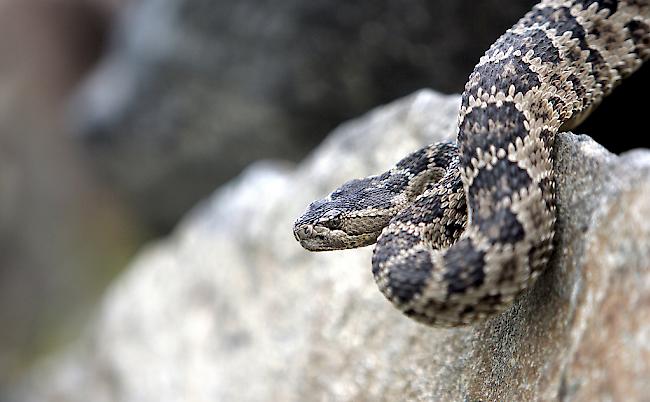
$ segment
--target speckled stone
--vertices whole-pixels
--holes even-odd
[[[317,400],[348,401],[439,401],[547,400],[552,401],[645,400],[650,394],[650,284],[650,151],[635,151],[616,157],[585,136],[561,134],[556,143],[559,222],[556,253],[551,265],[534,286],[519,297],[511,309],[478,326],[456,329],[431,329],[405,318],[388,303],[376,288],[370,270],[370,248],[326,253],[307,253],[292,238],[291,225],[310,200],[317,198],[347,179],[381,171],[426,142],[448,138],[453,135],[459,99],[422,91],[339,127],[324,144],[295,169],[271,163],[254,166],[199,207],[179,226],[173,236],[144,250],[122,277],[112,286],[88,331],[72,346],[44,364],[13,394],[16,401],[241,401],[294,401]]]

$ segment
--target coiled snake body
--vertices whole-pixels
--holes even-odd
[[[380,289],[391,302],[408,316],[427,325],[456,326],[477,322],[505,309],[522,290],[531,285],[547,264],[553,249],[555,202],[552,150],[556,133],[579,124],[619,82],[637,69],[650,55],[650,0],[543,0],[497,40],[480,60],[466,83],[459,115],[457,143],[432,144],[407,156],[387,173],[347,182],[323,200],[313,202],[294,225],[294,235],[304,248],[315,251],[358,247],[376,243],[372,261],[373,274]]]

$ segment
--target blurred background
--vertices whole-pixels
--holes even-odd
[[[445,93],[460,93],[473,66],[489,45],[536,2],[529,0],[399,0],[308,0],[5,0],[0,3],[0,386],[14,382],[37,360],[74,338],[89,319],[103,290],[145,242],[166,235],[189,209],[255,160],[269,158],[299,162],[335,125],[426,86]],[[643,101],[650,77],[646,68],[622,87],[578,131],[590,134],[614,152],[647,145],[649,137],[633,130],[635,123],[648,107]]]

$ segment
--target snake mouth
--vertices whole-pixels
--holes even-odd
[[[326,251],[347,248],[343,240],[348,236],[343,230],[335,230],[319,225],[306,224],[296,227],[294,230],[294,236],[301,245],[304,248],[310,251]]]
[[[343,230],[329,228],[319,225],[306,224],[294,227],[294,235],[296,239],[302,247],[310,251],[325,251],[340,250],[361,247],[373,244],[376,240],[378,234],[367,233],[351,234]]]

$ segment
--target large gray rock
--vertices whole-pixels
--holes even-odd
[[[535,285],[518,298],[512,308],[482,324],[460,329],[433,329],[419,325],[398,313],[377,290],[370,271],[370,248],[326,253],[307,253],[292,238],[291,224],[308,203],[349,178],[379,172],[423,144],[452,137],[460,99],[423,91],[339,127],[317,151],[295,169],[273,164],[258,164],[198,207],[168,239],[146,249],[108,292],[95,321],[77,343],[35,372],[14,396],[19,401],[260,401],[533,400],[591,401],[598,400],[645,400],[650,393],[650,270],[650,223],[650,151],[637,151],[616,157],[585,136],[560,135],[556,147],[559,214],[556,256]]]
[[[474,64],[489,45],[531,7],[535,0],[488,0],[484,1],[410,0],[406,1],[368,0],[351,2],[344,0],[223,0],[139,0],[125,10],[110,51],[77,96],[73,116],[92,159],[138,209],[145,221],[167,229],[198,200],[257,158],[270,157],[298,160],[338,123],[426,86],[456,92],[461,90]]]

